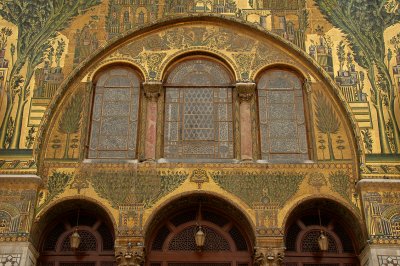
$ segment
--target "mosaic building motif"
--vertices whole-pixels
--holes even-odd
[[[1,199],[0,206],[0,242],[9,241],[25,241],[29,234],[31,226],[31,219],[33,218],[33,214],[36,198],[36,192],[34,189],[28,190],[14,190],[5,188],[0,190],[0,195]]]
[[[400,216],[399,203],[400,193],[396,192],[367,192],[362,195],[364,202],[364,208],[366,212],[368,229],[371,236],[375,239],[379,239],[381,238],[386,239],[397,238],[400,234]]]

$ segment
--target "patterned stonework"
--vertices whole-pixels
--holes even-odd
[[[3,266],[19,266],[20,264],[21,258],[21,254],[0,254],[0,265]]]
[[[400,265],[400,256],[393,256],[381,255],[376,256],[378,257],[379,266],[396,266]]]

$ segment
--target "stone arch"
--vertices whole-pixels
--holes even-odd
[[[31,240],[34,246],[38,249],[39,245],[42,240],[43,234],[46,228],[53,220],[62,215],[68,212],[75,211],[79,209],[89,210],[94,213],[99,214],[107,223],[110,228],[112,228],[112,233],[116,236],[117,225],[115,220],[109,209],[100,202],[95,200],[88,197],[80,196],[78,197],[74,196],[66,197],[53,202],[41,210],[36,216],[31,231]]]
[[[239,80],[239,74],[237,70],[236,64],[228,57],[222,53],[218,52],[217,50],[200,48],[190,48],[186,49],[183,49],[178,52],[168,56],[161,66],[157,79],[164,80],[168,74],[168,70],[172,67],[175,62],[180,59],[185,59],[186,57],[197,56],[202,56],[209,57],[216,60],[227,68],[233,75],[234,80]]]
[[[111,58],[113,59],[103,61],[89,72],[88,73],[86,77],[86,81],[89,82],[94,82],[99,74],[104,71],[111,67],[120,66],[124,66],[130,68],[131,68],[137,72],[143,80],[144,80],[147,75],[146,69],[144,69],[141,65],[126,59],[122,58]]]
[[[343,223],[353,230],[348,232],[354,241],[354,247],[356,252],[360,252],[364,247],[364,246],[367,241],[367,236],[366,229],[360,212],[359,214],[356,209],[348,204],[341,201],[333,197],[324,195],[313,195],[293,202],[286,213],[282,224],[285,231],[285,236],[288,228],[296,217],[308,212],[322,210],[336,217],[340,217]]]
[[[268,42],[284,49],[294,57],[298,58],[301,61],[331,90],[332,95],[342,108],[341,112],[345,115],[348,123],[348,127],[352,130],[352,140],[355,144],[355,154],[360,163],[365,162],[364,153],[364,148],[360,132],[348,105],[345,101],[338,87],[323,69],[303,50],[279,36],[267,31],[260,26],[234,18],[225,18],[220,15],[208,15],[200,14],[184,18],[180,17],[166,18],[140,26],[110,40],[108,44],[101,47],[90,56],[84,60],[81,64],[70,73],[60,86],[46,112],[40,124],[33,152],[35,160],[38,162],[38,167],[39,173],[42,166],[43,147],[46,142],[50,125],[62,100],[68,97],[66,92],[74,83],[83,79],[91,68],[102,61],[119,47],[123,46],[149,33],[177,24],[181,25],[184,23],[192,25],[195,23],[224,26],[242,30],[249,36],[255,36],[263,41]]]
[[[304,81],[309,81],[311,80],[311,76],[309,72],[307,72],[303,69],[294,64],[291,64],[287,62],[282,63],[276,62],[278,63],[274,63],[266,65],[265,65],[256,70],[250,79],[257,80],[263,72],[273,69],[278,69],[280,68],[287,69],[295,73]]]
[[[245,210],[244,207],[239,205],[237,201],[233,201],[222,195],[207,191],[193,193],[193,191],[188,191],[164,200],[162,203],[152,210],[151,214],[145,222],[144,221],[143,230],[145,239],[148,240],[150,236],[157,227],[159,222],[176,210],[176,206],[181,206],[186,207],[196,205],[201,201],[203,205],[206,204],[206,206],[215,204],[214,207],[219,206],[222,210],[226,211],[227,215],[231,216],[236,218],[249,237],[253,245],[255,245],[256,236],[255,233],[255,225],[249,215]]]

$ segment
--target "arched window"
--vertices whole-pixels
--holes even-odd
[[[259,113],[261,154],[262,160],[275,161],[300,161],[308,159],[308,149],[306,129],[305,114],[303,99],[302,83],[298,76],[289,71],[283,70],[268,70],[263,73],[260,78],[257,85]]]
[[[90,141],[88,158],[109,158],[132,159],[136,157],[138,122],[140,80],[137,74],[132,69],[121,67],[107,70],[100,74],[94,90],[94,97],[92,115]]]
[[[232,106],[232,82],[230,74],[225,67],[220,64],[205,58],[196,58],[178,63],[169,74],[166,83],[164,145],[164,157],[174,159],[194,158],[201,159],[233,159],[234,156]]]

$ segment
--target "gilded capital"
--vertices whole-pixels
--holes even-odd
[[[276,266],[283,265],[284,255],[284,249],[282,248],[266,248],[256,247],[254,248],[253,261],[254,265],[259,266]]]
[[[137,246],[131,245],[133,244],[129,242],[126,247],[127,248],[120,248],[116,250],[116,261],[118,266],[140,266],[144,265],[145,259],[145,251],[143,246]]]
[[[256,84],[251,82],[247,83],[243,82],[239,82],[237,83],[236,84],[236,88],[240,102],[246,102],[251,100],[255,92]]]
[[[144,82],[143,85],[145,96],[145,97],[151,101],[157,101],[159,96],[161,95],[161,93],[163,86],[161,82]]]

